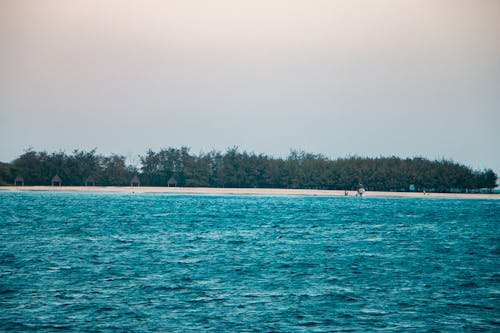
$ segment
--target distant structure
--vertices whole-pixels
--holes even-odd
[[[18,175],[18,177],[17,175],[14,181],[14,186],[24,186],[24,178],[22,176]]]
[[[169,187],[177,187],[177,182],[176,180],[173,176],[168,180],[167,185]]]
[[[130,186],[133,187],[140,187],[141,183],[140,184],[140,180],[137,175],[134,175],[132,179],[131,180]]]
[[[93,177],[91,176],[89,176],[85,181],[85,186],[95,186],[95,181]]]
[[[62,180],[58,174],[57,174],[52,178],[51,182],[51,186],[62,186]]]
[[[357,194],[356,195],[361,197],[366,191],[362,184],[359,184],[357,191]]]
[[[416,188],[414,184],[410,184],[409,187],[409,191],[411,192],[415,192],[416,190]]]

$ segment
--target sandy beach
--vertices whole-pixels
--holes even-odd
[[[63,186],[59,187],[47,186],[1,186],[0,191],[66,191],[89,192],[110,192],[133,193],[160,193],[183,194],[229,195],[270,195],[301,196],[345,196],[345,192],[340,190],[289,189],[257,188],[219,188],[197,187],[137,187],[123,186],[125,187],[111,186],[104,187],[96,186]],[[421,192],[398,192],[366,191],[363,196],[366,197],[400,197],[445,198],[494,199],[500,199],[500,193],[483,194],[471,193],[426,193],[425,195]],[[356,191],[348,191],[348,196],[356,196]]]

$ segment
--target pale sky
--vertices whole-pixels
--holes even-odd
[[[500,174],[500,1],[494,0],[213,0],[136,0],[46,0],[42,1],[0,0],[0,161],[11,161],[29,147],[48,151],[98,148],[104,155],[112,152],[134,157],[150,148],[187,145],[196,153],[235,146],[244,150],[285,157],[291,149],[301,149],[335,158],[352,154],[364,156],[422,156],[430,158],[450,158],[475,168],[490,167]]]

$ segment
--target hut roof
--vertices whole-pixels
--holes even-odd
[[[175,178],[176,177],[171,176],[173,177],[170,177],[169,181],[168,179],[168,184],[176,184],[177,182]]]
[[[131,178],[131,182],[140,182],[140,181],[137,175],[134,175],[132,179]]]
[[[87,177],[86,182],[95,182],[94,178],[92,176],[88,176],[90,177]]]
[[[53,182],[62,182],[62,180],[58,174],[56,174],[52,179]]]
[[[17,177],[16,175],[15,181],[24,181],[24,178],[22,176],[18,175]]]

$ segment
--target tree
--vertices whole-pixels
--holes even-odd
[[[0,162],[0,186],[9,185],[13,184],[14,180],[16,176],[16,171],[14,167],[10,164],[8,163],[4,163]]]
[[[127,167],[125,161],[126,160],[124,156],[114,154],[108,157],[101,157],[100,162],[101,172],[99,178],[104,185],[111,186],[126,186],[130,184],[130,181],[133,175],[136,170],[132,167]]]
[[[10,164],[0,164],[0,184],[11,184],[16,175],[23,175],[26,185],[49,185],[51,178],[59,173],[64,185],[82,185],[88,176],[92,176],[100,185],[127,185],[134,174],[140,175],[142,184],[153,186],[166,186],[169,178],[174,176],[179,186],[246,187],[314,188],[321,189],[354,189],[361,183],[370,190],[407,191],[410,184],[414,184],[417,190],[438,191],[442,192],[476,190],[482,188],[492,189],[497,186],[497,175],[490,169],[480,172],[450,160],[441,160],[433,161],[420,157],[402,159],[394,156],[389,157],[366,158],[354,156],[332,160],[322,155],[293,150],[286,159],[275,158],[261,154],[242,152],[236,146],[230,148],[225,152],[212,151],[206,154],[191,154],[188,147],[175,148],[171,147],[156,152],[149,149],[144,156],[140,156],[141,166],[140,172],[135,167],[127,166],[125,157],[120,155],[101,156],[97,154],[95,149],[88,151],[75,150],[69,155],[62,151],[51,153],[28,150]]]

